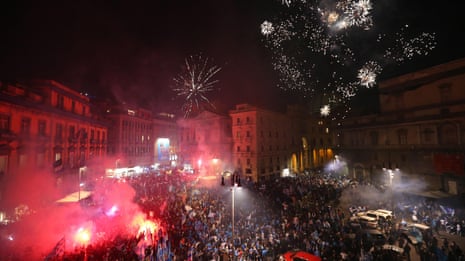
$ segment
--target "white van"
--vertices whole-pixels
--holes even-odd
[[[369,210],[365,212],[365,215],[371,217],[375,218],[378,222],[378,220],[385,221],[392,220],[392,215],[384,212],[382,212],[375,210]]]
[[[382,213],[384,213],[388,215],[392,218],[395,218],[394,212],[390,210],[382,209],[378,209],[375,211]]]
[[[423,242],[423,239],[427,234],[432,235],[432,232],[430,227],[426,225],[418,223],[410,223],[403,227],[401,229],[401,235],[405,237],[411,244],[415,245],[419,243]]]
[[[377,219],[366,215],[359,215],[351,217],[351,221],[355,221],[359,222],[362,227],[365,228],[370,228],[374,229],[378,228],[378,224]]]

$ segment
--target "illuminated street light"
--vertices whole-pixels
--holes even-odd
[[[231,179],[231,190],[232,202],[231,206],[232,218],[232,240],[234,246],[235,230],[235,193],[236,189],[240,189],[241,187],[240,175],[236,172],[232,173],[230,173]],[[224,186],[224,177],[225,173],[223,173],[221,179],[221,185]]]
[[[219,159],[215,157],[215,158],[212,159],[212,168],[215,176],[216,175],[219,173],[219,165],[220,161]]]
[[[395,172],[398,172],[399,170],[400,169],[396,166],[397,167],[393,170],[391,167],[391,163],[389,162],[388,168],[384,167],[383,166],[383,171],[387,173],[389,180],[389,185],[392,186],[394,175],[395,177]]]
[[[78,201],[80,201],[81,197],[81,187],[84,185],[81,183],[81,179],[82,175],[86,170],[86,166],[82,167],[79,168],[78,183]]]
[[[235,231],[235,190],[241,188],[240,184],[237,184],[237,183],[231,188],[232,194],[231,192],[232,196],[232,241],[234,247]]]

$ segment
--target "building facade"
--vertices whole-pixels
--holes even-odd
[[[442,190],[452,194],[461,194],[465,192],[464,182],[465,176],[465,95],[464,87],[465,81],[465,59],[461,59],[380,82],[379,87],[380,113],[375,115],[368,115],[348,118],[344,123],[338,142],[344,156],[349,158],[352,163],[351,174],[354,178],[400,186],[407,184],[411,181],[422,184],[425,188],[433,190]]]
[[[218,174],[223,171],[232,170],[232,154],[231,121],[230,116],[206,110],[191,118],[184,118],[177,121],[179,129],[179,151],[180,161],[190,165],[194,169],[208,172],[208,174]]]
[[[155,156],[154,163],[161,165],[169,165],[173,167],[180,167],[181,161],[179,154],[179,146],[178,142],[179,138],[179,129],[174,115],[167,113],[161,113],[154,115],[153,122],[153,137],[156,137],[155,144]]]
[[[32,81],[26,84],[15,84],[1,83],[0,88],[0,173],[5,177],[19,175],[28,175],[28,172],[41,170],[58,172],[65,170],[73,170],[85,165],[89,161],[106,157],[107,141],[107,125],[91,113],[89,98],[56,81],[48,80],[42,81]]]
[[[149,166],[154,164],[155,147],[154,146],[156,140],[153,136],[154,132],[153,127],[153,117],[151,111],[132,105],[121,103],[123,104],[111,105],[106,111],[106,116],[109,120],[110,124],[110,128],[108,134],[108,156],[110,161],[114,161],[114,166],[111,165],[106,167],[116,168],[140,166]]]
[[[321,167],[333,158],[331,134],[322,119],[312,117],[297,107],[289,106],[286,113],[275,112],[247,104],[239,104],[229,112],[232,122],[233,151],[232,156],[234,165],[243,177],[255,182],[285,175],[298,174],[304,171]]]

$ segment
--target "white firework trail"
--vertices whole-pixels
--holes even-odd
[[[207,104],[213,106],[208,99],[207,94],[215,89],[215,84],[219,81],[212,78],[221,70],[221,67],[214,65],[209,65],[209,58],[204,58],[200,55],[195,56],[191,56],[185,59],[185,63],[180,74],[172,80],[177,84],[171,89],[177,93],[177,96],[182,96],[184,99],[182,110],[184,111],[186,117],[191,113],[193,109],[198,108],[203,104]]]

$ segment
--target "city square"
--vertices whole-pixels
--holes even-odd
[[[314,0],[155,1],[51,2],[18,1],[4,6],[5,14],[1,19],[0,64],[0,260],[218,260],[293,260],[297,261],[356,260],[411,260],[428,261],[465,260],[465,91],[465,40],[459,7],[422,1]]]

